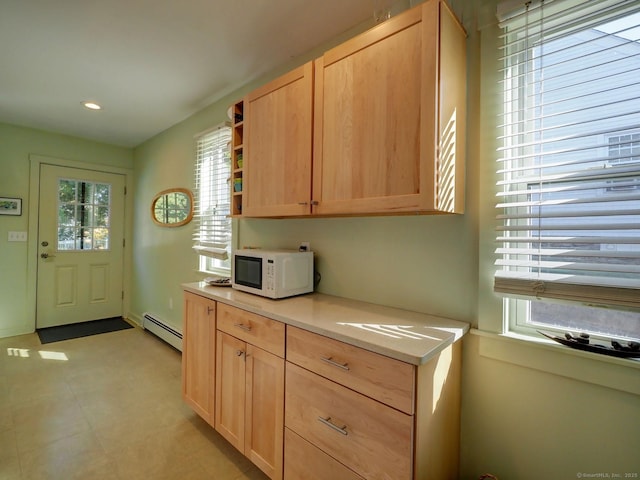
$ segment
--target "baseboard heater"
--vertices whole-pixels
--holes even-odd
[[[157,336],[178,350],[182,352],[182,333],[169,326],[165,322],[149,313],[143,313],[143,328]]]

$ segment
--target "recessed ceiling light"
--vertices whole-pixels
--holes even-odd
[[[88,109],[93,110],[101,110],[102,108],[100,105],[94,102],[88,101],[84,101],[86,102],[82,102],[83,106]]]

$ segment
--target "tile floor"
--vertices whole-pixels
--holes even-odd
[[[136,328],[78,339],[41,345],[36,334],[0,339],[0,479],[5,480],[139,480],[198,480],[202,479],[231,480],[241,479],[262,480],[267,478],[181,401],[181,354],[143,329]]]

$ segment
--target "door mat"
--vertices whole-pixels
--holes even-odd
[[[121,317],[115,317],[104,319],[84,322],[66,325],[50,327],[36,330],[42,344],[57,342],[77,338],[116,331],[133,328],[133,327]]]

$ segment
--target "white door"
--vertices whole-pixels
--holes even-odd
[[[37,303],[36,326],[40,328],[113,317],[122,316],[125,185],[125,175],[42,164],[40,170],[38,240]]]

